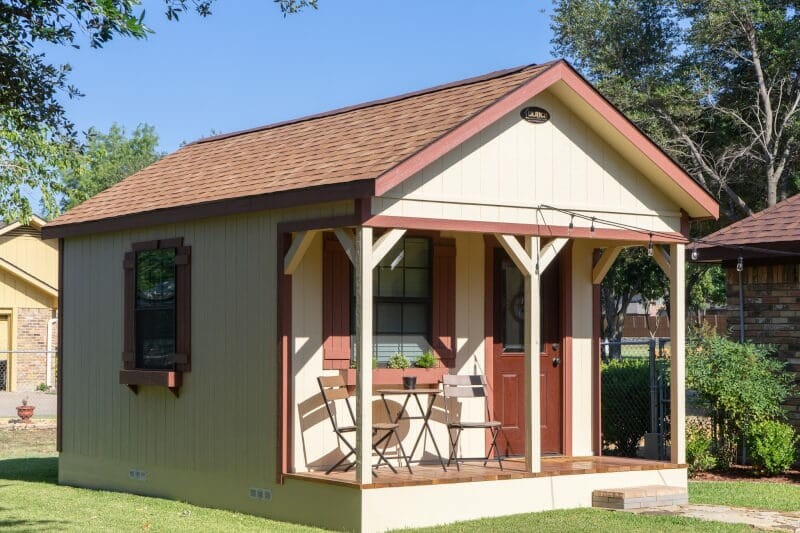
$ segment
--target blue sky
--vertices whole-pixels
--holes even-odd
[[[115,121],[131,130],[140,122],[154,125],[160,137],[162,151],[173,151],[183,142],[216,132],[233,131],[401,93],[517,65],[551,59],[550,0],[465,1],[433,1],[319,0],[319,9],[283,18],[277,6],[268,0],[217,0],[210,18],[186,15],[178,24],[165,21],[161,0],[145,0],[148,24],[157,32],[146,40],[118,39],[99,51],[87,48],[48,50],[51,61],[68,62],[74,68],[70,79],[86,96],[66,102],[68,114],[81,131],[93,126],[105,130]]]

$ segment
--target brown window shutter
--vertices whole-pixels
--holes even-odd
[[[323,254],[323,296],[322,300],[323,316],[323,341],[324,369],[344,369],[349,368],[351,359],[350,302],[351,293],[350,288],[351,280],[350,261],[338,240],[334,238],[325,238]]]
[[[432,347],[445,367],[451,368],[455,367],[456,347],[455,320],[456,292],[456,248],[454,239],[443,238],[434,240],[433,251],[432,332]]]
[[[123,327],[124,333],[122,358],[123,362],[123,368],[127,370],[131,370],[135,368],[135,335],[134,331],[135,325],[134,307],[135,303],[135,266],[136,256],[135,252],[129,252],[125,254],[123,263],[124,273],[124,298]]]
[[[177,371],[188,372],[191,368],[191,246],[177,246],[175,258],[176,272],[176,349],[175,366]]]

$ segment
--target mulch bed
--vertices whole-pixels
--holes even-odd
[[[718,471],[698,473],[690,479],[693,481],[746,481],[757,482],[780,483],[800,483],[800,470],[791,470],[783,475],[770,477],[760,476],[756,474],[751,466],[744,466],[736,465],[725,471]]]

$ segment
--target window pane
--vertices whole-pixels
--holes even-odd
[[[376,309],[375,332],[378,333],[398,334],[402,332],[401,324],[402,312],[402,304],[396,303],[378,303]]]
[[[395,297],[403,295],[403,269],[399,268],[392,270],[389,268],[381,267],[378,272],[378,283],[377,296],[384,297]]]
[[[428,329],[427,304],[422,303],[418,304],[405,303],[403,306],[403,334],[419,334],[426,335]]]
[[[175,350],[175,315],[173,309],[146,309],[136,311],[136,320],[135,327],[137,344],[136,349],[137,367],[151,369],[168,369],[173,367]]]
[[[425,298],[430,296],[430,292],[429,271],[426,269],[406,269],[405,274],[405,297],[414,297]]]
[[[174,264],[175,248],[137,252],[136,257],[136,308],[173,306],[175,294],[175,268]]]
[[[431,349],[424,335],[403,335],[401,349],[403,354],[413,363],[426,351]]]
[[[135,265],[136,283],[135,321],[134,325],[136,348],[136,368],[153,369],[170,369],[174,367],[176,329],[175,306],[175,248],[163,249],[137,252]]]
[[[405,267],[419,267],[428,268],[430,264],[429,256],[430,248],[430,243],[429,239],[423,238],[405,238]]]
[[[524,279],[518,268],[510,261],[504,261],[502,266],[503,288],[502,298],[503,306],[503,343],[505,351],[524,351]]]
[[[405,252],[402,238],[386,255],[379,264],[381,267],[385,267],[395,269],[403,267]]]

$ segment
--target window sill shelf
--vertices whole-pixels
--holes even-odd
[[[415,376],[417,379],[417,384],[438,384],[441,380],[443,375],[449,374],[449,368],[443,366],[432,368],[423,368],[395,369],[383,368],[373,369],[373,385],[401,385],[403,376]],[[349,386],[356,385],[356,369],[339,370]]]
[[[119,379],[120,384],[127,385],[134,393],[138,393],[138,386],[143,385],[147,385],[167,387],[177,398],[179,389],[182,383],[182,373],[177,371],[155,370],[120,370]]]

